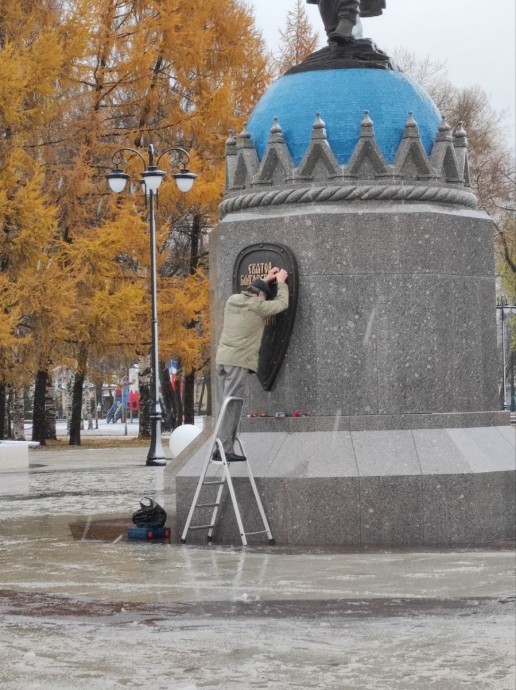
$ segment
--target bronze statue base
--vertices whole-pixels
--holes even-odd
[[[287,71],[287,75],[308,71],[332,69],[366,68],[396,70],[397,69],[389,56],[377,47],[371,39],[354,39],[343,41],[330,41],[328,46],[309,55],[304,61]]]

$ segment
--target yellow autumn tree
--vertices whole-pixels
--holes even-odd
[[[19,3],[8,0],[1,0],[0,5],[0,189],[0,318],[0,378],[2,382],[16,388],[24,384],[41,369],[46,370],[50,362],[62,354],[61,342],[65,334],[61,326],[67,307],[65,303],[56,304],[52,295],[61,288],[67,290],[67,273],[61,271],[57,233],[56,210],[45,190],[45,169],[40,149],[46,128],[58,113],[58,101],[55,97],[55,86],[67,57],[63,47],[59,8],[50,0],[39,3]]]
[[[287,14],[284,28],[280,30],[279,55],[274,59],[276,75],[280,76],[296,65],[300,63],[315,50],[319,41],[319,35],[313,28],[308,17],[306,10],[306,0],[294,0],[293,7]]]
[[[199,175],[194,190],[184,197],[177,192],[172,178],[161,185],[158,212],[158,268],[160,275],[159,298],[163,304],[180,306],[181,301],[171,294],[181,289],[188,294],[189,284],[185,282],[169,280],[170,255],[174,248],[173,233],[185,232],[191,236],[189,267],[181,274],[182,279],[195,274],[197,283],[204,282],[203,294],[207,295],[207,274],[197,271],[202,253],[201,236],[215,221],[217,207],[223,191],[224,167],[224,144],[229,129],[238,128],[269,79],[263,43],[254,28],[252,15],[241,3],[229,0],[185,6],[166,0],[162,2],[117,3],[107,2],[77,2],[72,5],[74,15],[90,25],[82,57],[76,59],[70,69],[70,81],[80,87],[74,93],[73,117],[68,124],[71,133],[69,146],[78,150],[70,159],[73,169],[67,170],[66,181],[60,181],[60,220],[66,237],[73,243],[89,224],[102,233],[112,220],[104,177],[109,163],[108,148],[112,154],[118,146],[137,146],[145,153],[144,147],[152,142],[158,153],[177,146],[185,147],[191,153],[191,167]],[[203,360],[194,353],[203,349],[207,336],[207,325],[198,323],[200,318],[206,320],[207,308],[202,308],[180,320],[172,314],[179,343],[190,343],[193,353],[173,352],[171,348],[160,349],[169,356],[180,359],[188,375],[194,362]],[[128,155],[126,171],[137,180],[142,167],[137,157]],[[148,275],[149,252],[145,250],[138,256],[137,271]],[[149,304],[139,316],[140,331],[149,332],[148,320]],[[119,214],[135,201],[120,196]]]
[[[52,351],[51,363],[75,360],[76,380],[71,442],[80,443],[81,381],[88,371],[88,357],[110,356],[115,350],[138,354],[148,346],[150,309],[148,301],[149,251],[143,199],[109,195],[105,179],[114,150],[122,146],[144,147],[152,142],[158,151],[181,145],[191,153],[191,167],[200,175],[192,193],[180,198],[171,179],[161,186],[158,216],[158,252],[161,310],[165,328],[169,319],[178,338],[163,333],[163,356],[180,358],[185,368],[199,367],[207,338],[207,288],[203,236],[216,219],[216,208],[223,192],[224,144],[229,129],[238,129],[270,78],[262,40],[255,30],[251,11],[238,0],[209,0],[194,5],[167,0],[45,0],[36,4],[0,0],[0,123],[3,135],[0,150],[3,176],[0,195],[0,216],[4,227],[10,226],[13,200],[25,182],[33,177],[31,224],[38,228],[33,236],[44,255],[30,255],[31,264],[15,266],[16,251],[12,232],[2,248],[0,291],[3,306],[0,333],[8,345],[22,316],[21,302],[39,286],[39,300],[32,300],[42,314],[53,311],[49,318],[32,319],[32,331],[23,330],[30,339],[38,326],[41,355],[33,358],[37,369]],[[176,237],[190,238],[187,269],[175,265]],[[136,181],[141,171],[137,156],[127,161],[128,170]],[[28,348],[22,360],[36,353]]]
[[[182,286],[186,296],[193,283],[186,278],[194,275],[204,301],[203,306],[179,320],[176,315],[171,315],[178,345],[174,349],[166,319],[162,329],[163,345],[161,352],[177,361],[185,378],[185,421],[193,423],[193,391],[195,370],[208,362],[208,295],[207,272],[197,270],[206,266],[206,234],[216,221],[216,210],[224,189],[224,147],[229,129],[240,130],[248,113],[271,79],[263,43],[254,26],[252,14],[239,3],[228,0],[224,2],[206,2],[194,7],[178,9],[173,2],[160,3],[160,11],[148,25],[155,56],[148,63],[152,78],[138,125],[147,139],[151,137],[161,151],[178,144],[187,148],[190,154],[190,167],[199,175],[192,190],[186,196],[179,193],[172,179],[166,180],[160,188],[160,202],[158,240],[163,267],[159,294],[164,305],[179,305],[178,293]],[[194,357],[185,350],[184,343],[191,344]]]

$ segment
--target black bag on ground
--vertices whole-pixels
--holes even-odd
[[[157,503],[152,499],[148,497],[143,497],[140,501],[140,509],[133,513],[132,518],[133,523],[138,527],[153,528],[159,528],[164,526],[166,521],[167,515],[166,511]]]

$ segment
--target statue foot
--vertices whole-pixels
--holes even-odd
[[[341,19],[338,24],[336,28],[332,31],[328,33],[329,39],[334,41],[341,42],[349,42],[354,40],[352,33],[354,27],[354,23],[347,19]]]

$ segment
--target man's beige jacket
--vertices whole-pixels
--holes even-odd
[[[228,299],[225,307],[223,328],[218,347],[216,358],[216,364],[241,367],[257,372],[258,366],[260,345],[265,325],[265,319],[281,312],[288,308],[289,297],[287,284],[279,283],[276,299],[270,301],[266,301],[241,293],[233,295]]]

